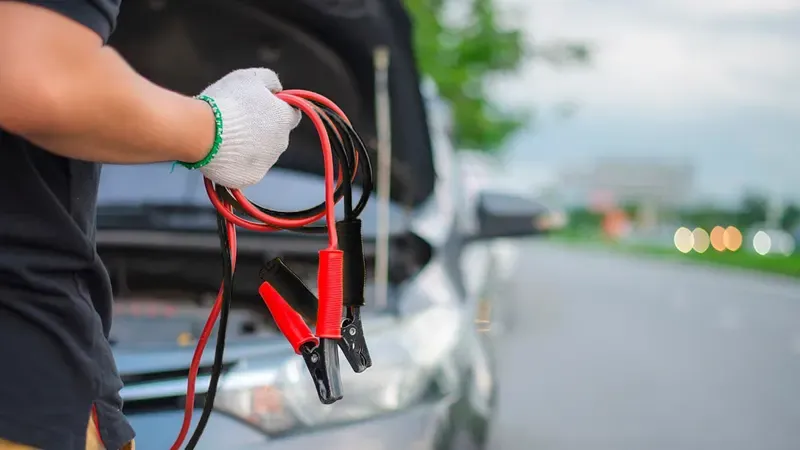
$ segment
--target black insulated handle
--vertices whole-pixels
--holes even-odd
[[[339,248],[344,252],[343,265],[343,306],[348,307],[361,307],[365,305],[366,266],[363,248],[362,231],[362,223],[360,219],[346,219],[338,222],[336,226],[339,242]]]
[[[321,339],[318,347],[311,344],[304,344],[301,348],[301,352],[316,389],[320,402],[324,404],[331,404],[343,398],[343,392],[338,355],[338,351],[336,341],[328,339]]]
[[[315,295],[310,291],[299,277],[278,257],[268,261],[260,271],[260,276],[262,280],[268,282],[286,301],[292,308],[300,314],[308,321],[316,323],[317,315],[318,301]]]

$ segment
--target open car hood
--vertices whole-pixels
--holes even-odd
[[[388,46],[391,57],[389,74],[393,121],[391,130],[393,151],[392,199],[406,205],[415,206],[427,198],[433,190],[435,175],[425,109],[411,43],[411,24],[400,0],[141,0],[125,3],[110,44],[123,54],[137,71],[162,86],[190,95],[196,95],[209,84],[235,69],[250,67],[268,67],[278,72],[285,89],[295,88],[314,91],[329,97],[345,111],[371,151],[376,166],[375,85],[373,51],[377,46]],[[305,119],[292,136],[289,150],[279,159],[278,166],[308,173],[323,174],[323,166],[316,131]]]

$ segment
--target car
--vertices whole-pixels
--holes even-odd
[[[320,236],[287,232],[259,233],[241,231],[224,366],[214,410],[197,448],[239,450],[327,448],[413,449],[479,449],[485,446],[496,398],[497,380],[492,343],[492,305],[501,289],[490,247],[495,238],[540,235],[538,207],[491,209],[485,202],[465,200],[443,105],[431,83],[420,82],[411,45],[410,22],[399,0],[370,2],[166,0],[127,3],[111,43],[138,71],[154,82],[182,93],[192,94],[235,68],[264,65],[277,70],[285,87],[309,89],[329,97],[346,112],[377,160],[376,89],[373,50],[380,46],[390,51],[391,163],[388,230],[377,226],[379,198],[373,198],[364,213],[364,250],[368,265],[367,306],[362,314],[373,367],[355,375],[346,364],[341,367],[344,398],[332,405],[322,405],[302,361],[278,330],[258,294],[259,272],[266,260],[279,255],[313,290],[318,250],[326,245]],[[101,176],[97,215],[97,249],[111,277],[115,298],[114,322],[109,336],[123,382],[124,411],[137,432],[137,448],[170,449],[182,422],[190,360],[222,275],[216,214],[206,197],[201,174],[165,163],[152,165],[105,165]],[[243,191],[252,201],[278,209],[300,209],[321,201],[323,171],[316,133],[304,120],[293,134],[289,149],[261,183]],[[374,267],[381,235],[389,239],[388,287],[376,283]],[[215,336],[211,338],[196,385],[196,408],[200,408],[207,391]],[[481,224],[467,231],[466,222]]]

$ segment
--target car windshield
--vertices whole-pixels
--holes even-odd
[[[193,206],[201,208],[211,208],[203,183],[202,173],[195,171],[190,171],[179,166],[173,167],[172,162],[146,165],[104,165],[101,176],[98,198],[99,229],[112,226],[103,213],[108,211],[113,206],[116,211],[121,206],[135,208],[144,205],[170,205]],[[321,202],[324,197],[323,177],[275,168],[258,184],[244,190],[245,195],[252,201],[276,210],[299,210],[309,208]],[[375,236],[377,228],[376,211],[377,201],[373,196],[361,216],[364,236]],[[406,215],[398,205],[390,205],[391,232],[400,232],[406,229]],[[354,186],[353,195],[355,200],[361,195],[361,190]],[[216,226],[212,215],[208,222],[201,225]],[[342,207],[341,201],[338,206],[340,215]]]

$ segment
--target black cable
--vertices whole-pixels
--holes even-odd
[[[371,163],[369,153],[363,141],[356,131],[342,118],[332,110],[320,104],[315,104],[329,120],[322,120],[329,136],[336,169],[340,167],[344,171],[341,175],[342,183],[333,194],[336,202],[344,198],[345,216],[349,220],[358,217],[364,210],[374,188]],[[301,219],[316,215],[324,211],[325,206],[324,202],[316,206],[300,211],[278,211],[267,208],[256,203],[251,203],[256,209],[275,217],[293,219]],[[358,203],[353,207],[352,190],[352,183],[353,173],[355,169],[356,157],[358,162],[358,171],[361,177],[362,191]],[[307,234],[327,234],[327,227],[323,225],[308,225],[303,227],[286,229],[286,231]],[[220,197],[231,203],[240,213],[243,209],[227,190],[221,190]]]
[[[331,120],[336,124],[337,128],[344,131],[343,135],[346,139],[344,143],[345,148],[357,153],[359,163],[358,167],[362,182],[362,194],[357,205],[351,209],[352,214],[352,218],[359,216],[365,207],[374,188],[374,184],[370,157],[365,144],[358,133],[341,117],[333,111],[325,107],[321,107]],[[351,168],[350,177],[352,178],[353,173]]]
[[[362,139],[354,129],[342,118],[332,110],[320,104],[315,104],[330,121],[322,120],[329,136],[334,158],[345,171],[342,184],[335,193],[335,198],[337,202],[344,197],[346,212],[352,217],[358,216],[364,209],[373,190],[372,170],[370,158]],[[254,204],[256,208],[267,214],[283,218],[304,218],[321,213],[325,207],[324,202],[315,207],[302,211],[294,212],[276,211]],[[355,169],[356,153],[358,157],[358,167],[363,181],[362,186],[362,193],[357,205],[352,208],[352,177]],[[326,232],[326,227],[307,227],[291,229],[302,233],[312,228]],[[350,208],[346,205],[350,194]]]
[[[233,293],[233,278],[234,274],[231,255],[230,238],[228,231],[227,222],[223,216],[217,213],[217,225],[220,242],[223,270],[223,296],[216,341],[214,362],[212,367],[209,387],[206,396],[201,416],[195,429],[187,445],[185,450],[194,450],[202,435],[212,412],[219,381],[222,374],[226,336],[229,314],[231,306]]]
[[[347,164],[341,165],[348,169],[345,175],[344,196],[345,218],[349,220],[358,217],[363,211],[372,193],[374,187],[373,183],[371,161],[365,144],[356,131],[341,117],[332,110],[318,103],[319,109],[332,121],[338,131],[338,135],[328,129],[329,135],[333,134],[337,145],[331,147],[337,147],[341,145]],[[358,167],[362,182],[362,192],[358,203],[354,208],[352,201],[352,184],[356,158],[358,162]],[[326,129],[330,125],[326,123]],[[333,153],[337,153],[335,148]]]
[[[349,126],[332,110],[317,105],[329,120],[322,120],[328,135],[334,160],[334,170],[338,170],[340,165],[344,170],[343,174],[335,174],[335,178],[342,177],[342,184],[334,191],[334,200],[337,202],[342,199],[347,189],[349,178],[343,175],[348,173],[352,176],[355,166],[355,154],[357,150],[353,148],[352,144],[348,145],[342,140],[342,136],[349,136],[356,132]],[[313,207],[297,211],[276,211],[253,203],[253,206],[265,213],[275,217],[289,219],[301,219],[321,214],[325,209],[325,201]],[[241,210],[237,202],[229,193],[224,193],[226,200],[230,201],[237,209]]]

